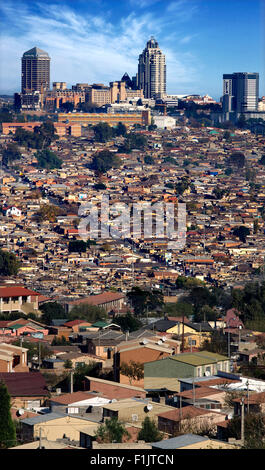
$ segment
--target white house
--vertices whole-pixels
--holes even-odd
[[[18,208],[14,206],[12,206],[5,209],[5,215],[8,217],[13,216],[17,217],[21,217],[22,213],[21,209]]]

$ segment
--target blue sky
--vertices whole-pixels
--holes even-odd
[[[222,93],[222,74],[237,72],[260,72],[260,96],[265,95],[265,0],[41,0],[37,1],[25,0],[3,0],[0,5],[0,93],[13,93],[20,90],[21,57],[24,52],[36,46],[48,52],[51,58],[51,81],[66,81],[69,88],[77,82],[108,84],[110,81],[119,80],[126,71],[131,76],[137,72],[138,57],[151,35],[155,37],[166,56],[167,72],[167,92],[173,94],[184,94],[188,93],[209,94],[218,100]]]

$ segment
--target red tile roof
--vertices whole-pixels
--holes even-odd
[[[215,389],[210,387],[200,386],[202,387],[195,388],[193,392],[192,388],[191,390],[187,390],[177,394],[179,396],[181,396],[187,398],[192,398],[194,394],[197,399],[209,396],[216,394],[216,395],[224,393],[224,391],[222,390]]]
[[[0,382],[4,381],[7,387],[9,394],[13,397],[17,397],[28,396],[26,397],[48,396],[47,384],[44,378],[40,372],[28,372],[24,373],[20,372],[14,373],[0,373]]]
[[[86,303],[92,305],[99,305],[121,299],[125,297],[124,294],[112,292],[103,292],[105,293],[90,296],[85,298],[72,301],[69,302],[70,305],[78,305],[84,303]]]
[[[77,319],[75,320],[66,322],[63,326],[71,327],[77,325],[85,323],[86,324],[90,325],[92,324],[88,322],[85,320],[81,320]]]
[[[52,402],[55,402],[59,404],[63,404],[67,405],[84,400],[95,398],[95,394],[93,394],[88,392],[76,391],[78,392],[64,394],[59,396],[53,397],[51,399]]]
[[[159,414],[158,417],[159,417],[174,421],[179,421],[180,419],[184,419],[193,418],[201,415],[210,414],[208,413],[212,411],[201,408],[197,408],[192,406],[186,406],[181,409],[175,409]]]
[[[0,287],[0,297],[8,297],[27,296],[39,296],[40,294],[36,292],[25,288],[20,286],[5,287],[1,286],[3,287]]]

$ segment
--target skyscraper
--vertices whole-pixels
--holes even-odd
[[[259,73],[249,73],[245,72],[241,73],[225,74],[223,76],[223,91],[222,104],[224,113],[234,112],[238,114],[244,113],[250,111],[257,111],[258,107],[259,89]]]
[[[162,98],[166,93],[166,71],[165,56],[160,49],[156,40],[152,37],[147,43],[146,47],[143,51],[139,56],[137,86],[138,84],[138,88],[143,89],[145,98]]]
[[[50,58],[48,53],[36,47],[35,47],[24,53],[22,57],[21,80],[21,89],[22,93],[38,91],[40,92],[49,90],[50,86]]]

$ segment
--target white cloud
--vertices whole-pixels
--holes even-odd
[[[126,71],[132,76],[137,72],[138,58],[150,36],[154,35],[158,41],[161,48],[166,55],[168,92],[178,92],[178,85],[195,80],[196,75],[195,66],[196,60],[191,56],[175,52],[175,40],[170,48],[170,42],[166,41],[170,26],[174,20],[171,15],[163,15],[159,17],[151,11],[140,14],[132,11],[128,16],[121,18],[114,23],[110,21],[110,15],[86,13],[82,15],[68,7],[54,4],[35,3],[36,8],[32,11],[25,3],[18,16],[16,4],[8,1],[0,6],[0,12],[11,26],[8,30],[3,24],[1,39],[0,54],[2,65],[0,75],[0,93],[20,91],[20,78],[21,56],[27,50],[37,46],[47,51],[51,58],[51,81],[66,81],[69,87],[73,84],[79,82],[94,82],[107,83],[121,78]],[[182,0],[174,3],[182,4]],[[37,13],[37,6],[40,13]]]

